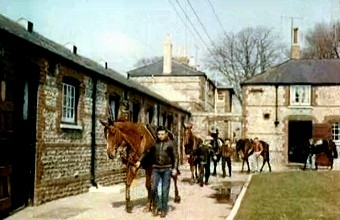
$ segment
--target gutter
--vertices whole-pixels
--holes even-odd
[[[92,78],[93,82],[92,97],[92,113],[91,117],[92,121],[91,140],[91,178],[90,180],[92,185],[98,188],[98,186],[95,180],[95,176],[96,160],[96,105],[97,89],[97,85],[98,79],[96,78]]]

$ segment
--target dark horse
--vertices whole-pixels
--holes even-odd
[[[315,157],[315,169],[318,169],[318,166],[326,166],[331,168],[329,169],[333,169],[333,164],[334,158],[336,158],[338,157],[338,153],[336,148],[336,144],[331,140],[322,140],[322,144],[320,145],[315,145],[314,149]]]
[[[217,175],[216,171],[217,165],[221,158],[220,148],[221,148],[223,144],[223,140],[222,139],[218,137],[218,131],[217,129],[216,133],[212,133],[210,134],[213,139],[212,139],[210,143],[212,147],[212,155],[211,160],[212,158],[213,166],[214,166],[212,176],[216,176]]]
[[[241,172],[245,171],[244,170],[244,163],[246,163],[248,168],[248,171],[246,172],[250,172],[249,157],[253,152],[254,141],[251,139],[245,138],[247,139],[239,139],[236,143],[236,147],[237,155],[240,155],[242,160],[242,165]],[[270,158],[269,155],[269,145],[268,143],[261,140],[260,139],[260,143],[261,143],[263,147],[263,152],[262,150],[261,155],[263,158],[263,163],[261,167],[260,172],[262,172],[263,168],[266,163],[268,164],[269,170],[271,172]]]
[[[143,124],[128,122],[112,122],[109,118],[108,122],[100,121],[104,128],[104,132],[107,144],[107,153],[110,159],[115,158],[118,151],[120,154],[123,162],[127,167],[125,185],[126,183],[126,211],[130,213],[132,212],[132,204],[130,200],[130,188],[132,181],[133,181],[140,166],[145,169],[146,177],[147,201],[145,211],[151,211],[152,198],[151,189],[151,181],[152,167],[150,155],[146,154],[155,144],[155,139],[156,135]],[[177,176],[173,176],[175,191],[175,202],[179,203],[181,199],[179,195],[177,184]]]
[[[202,188],[203,184],[203,182],[206,186],[208,183],[208,182],[210,175],[210,163],[211,159],[214,154],[210,144],[209,144],[201,143],[198,148],[193,151],[194,161],[195,164],[198,168],[198,182]],[[205,178],[204,182],[203,181],[203,177]]]
[[[193,134],[192,129],[192,125],[188,124],[190,125],[184,125],[183,145],[184,146],[185,154],[186,154],[188,158],[188,162],[190,166],[191,176],[192,182],[193,182],[198,178],[197,167],[197,163],[195,155],[193,154],[194,152],[202,142],[202,140]]]

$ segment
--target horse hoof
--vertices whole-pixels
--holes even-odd
[[[176,196],[174,200],[175,203],[180,203],[181,199],[181,197],[180,196]]]
[[[143,212],[150,212],[151,210],[151,204],[148,203],[145,207],[144,206]]]
[[[128,213],[132,213],[132,206],[126,206],[126,212]]]
[[[203,183],[200,183],[200,186],[203,187]]]

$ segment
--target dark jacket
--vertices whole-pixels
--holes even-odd
[[[168,168],[177,169],[178,167],[178,153],[177,146],[176,142],[172,140],[167,140],[169,141],[162,142],[158,142],[156,143],[154,148],[153,149],[154,152],[153,165],[154,168]]]

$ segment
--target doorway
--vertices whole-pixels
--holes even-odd
[[[40,70],[38,66],[28,61],[19,61],[14,63],[15,68],[11,71],[0,71],[1,94],[0,103],[0,147],[0,166],[11,166],[10,182],[11,194],[11,205],[8,211],[14,211],[33,204],[35,165],[36,131],[36,116],[38,81]]]
[[[288,162],[305,163],[303,153],[304,146],[308,143],[308,140],[312,137],[313,127],[312,121],[289,121],[288,124]]]

